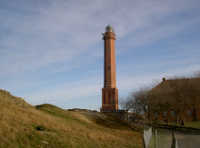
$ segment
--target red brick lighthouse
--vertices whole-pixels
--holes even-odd
[[[102,106],[101,111],[104,112],[116,112],[118,109],[118,90],[116,87],[116,67],[115,48],[115,35],[114,31],[112,27],[108,25],[106,28],[106,32],[103,34],[104,46],[104,88],[102,88]]]

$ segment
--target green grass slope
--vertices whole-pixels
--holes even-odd
[[[138,148],[142,147],[142,141],[141,134],[137,132],[132,130],[125,124],[113,117],[100,113],[96,112],[76,111],[70,111],[64,110],[55,106],[47,104],[41,105],[34,107],[26,103],[23,99],[13,96],[8,92],[0,89],[0,148],[69,148],[111,148],[115,147],[122,148]]]

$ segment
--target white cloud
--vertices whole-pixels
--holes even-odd
[[[99,85],[96,77],[93,78],[87,78],[79,81],[71,82],[65,82],[64,84],[57,86],[55,86],[52,88],[45,89],[45,88],[41,90],[24,96],[31,104],[40,104],[41,102],[42,101],[40,100],[49,102],[53,100],[57,100],[59,102],[64,102],[64,100],[70,100],[75,99],[75,100],[82,97],[85,98],[83,97],[98,96],[100,93],[100,88],[103,87]]]
[[[188,65],[188,67],[182,67],[175,69],[169,69],[165,71],[161,72],[154,72],[148,73],[148,72],[141,75],[134,75],[134,73],[132,73],[128,75],[121,75],[119,79],[118,80],[118,84],[119,88],[122,92],[124,91],[128,92],[127,91],[137,90],[143,87],[152,87],[152,85],[156,84],[161,81],[164,76],[166,79],[170,79],[176,77],[189,77],[193,75],[196,71],[199,71],[200,67],[200,65],[198,64],[195,65]]]
[[[71,101],[73,102],[81,98],[86,101],[92,97],[97,102],[101,102],[101,89],[103,86],[102,82],[99,81],[97,77],[89,77],[77,82],[65,83],[61,85],[46,89],[41,90],[24,96],[29,103],[36,105],[36,104],[47,103],[52,103],[52,102],[56,105],[64,107],[66,106],[63,104],[58,104],[61,102],[63,103]],[[149,73],[141,75],[134,75],[134,73],[127,75],[120,75],[118,79],[117,87],[119,90],[119,96],[122,97],[126,96],[130,92],[135,91],[141,88],[147,87],[151,87],[160,82],[162,79],[164,77],[168,79],[172,78],[175,76],[192,76],[192,74],[200,69],[200,65],[192,65],[187,67],[174,70],[167,70],[163,72],[157,73]],[[100,103],[96,106],[100,107]]]
[[[73,68],[83,67],[84,64],[89,66],[96,63],[97,58],[102,58],[103,52],[103,46],[97,47],[101,41],[101,34],[107,24],[113,25],[121,45],[124,49],[119,49],[122,53],[125,49],[132,50],[128,47],[145,46],[157,41],[162,40],[174,36],[195,25],[200,23],[200,20],[196,11],[199,6],[198,0],[167,0],[163,1],[153,0],[128,0],[124,1],[120,0],[92,0],[77,1],[69,0],[49,1],[34,3],[34,9],[31,1],[25,1],[20,5],[15,2],[12,6],[17,8],[10,10],[0,10],[0,19],[4,20],[0,25],[0,31],[5,31],[2,37],[0,37],[0,70],[0,80],[4,78],[14,78],[6,81],[14,88],[21,87],[20,89],[26,89],[26,87],[34,87],[38,86],[38,89],[32,91],[30,94],[24,93],[24,96],[34,104],[41,102],[41,97],[46,98],[56,98],[60,100],[99,95],[101,87],[97,81],[96,76],[86,77],[84,81],[82,76],[72,83],[63,82],[57,86],[45,89],[39,87],[43,80],[34,78],[34,74],[40,75],[41,70],[46,71],[46,74],[54,72],[58,72],[65,71],[68,77],[73,76]],[[129,75],[121,75],[118,80],[120,90],[125,91],[138,88],[143,85],[151,83],[154,78],[160,78],[164,73],[152,74],[136,75],[131,75],[134,70],[128,70]],[[183,69],[181,68],[176,71],[172,71],[166,72],[166,76],[172,74],[177,75],[200,68],[196,64],[193,68]],[[27,77],[31,75],[32,77],[23,80],[23,76]],[[85,71],[92,70],[86,67]],[[102,50],[101,54],[98,50]],[[177,61],[171,63],[176,64]],[[130,69],[131,65],[126,69]],[[17,85],[21,82],[21,86]]]
[[[123,2],[119,0],[115,1],[99,1],[96,0],[92,1],[60,1],[52,2],[46,7],[34,8],[36,9],[34,13],[22,14],[16,14],[17,18],[12,17],[14,13],[6,12],[8,19],[5,21],[13,32],[10,36],[6,36],[1,42],[9,51],[9,52],[4,53],[5,57],[0,65],[5,74],[16,72],[16,73],[33,70],[37,70],[42,67],[47,67],[53,63],[75,61],[74,56],[79,57],[83,54],[95,49],[89,48],[93,45],[101,40],[101,32],[103,32],[106,24],[112,24],[115,28],[118,37],[121,38],[125,37],[131,33],[134,36],[130,38],[132,44],[147,44],[151,42],[181,31],[187,26],[193,23],[186,20],[180,24],[167,22],[169,23],[162,25],[158,24],[161,20],[168,19],[167,17],[173,14],[178,14],[182,12],[186,12],[196,5],[185,0],[167,1],[146,1],[142,0],[128,1]],[[25,11],[34,11],[30,8]],[[198,21],[194,17],[194,21]]]

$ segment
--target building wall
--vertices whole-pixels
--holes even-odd
[[[153,120],[157,120],[167,122],[181,122],[183,120],[184,122],[188,122],[196,120],[200,121],[200,105],[199,105],[194,109],[196,109],[196,113],[194,113],[193,108],[187,108],[183,111],[177,116],[177,115],[173,110],[173,109],[170,110],[166,112],[154,113],[150,113],[150,120],[155,121]]]

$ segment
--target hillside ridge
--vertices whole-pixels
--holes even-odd
[[[71,111],[62,109],[54,105],[49,104],[45,104],[34,106],[32,106],[24,101],[23,98],[13,96],[12,94],[4,90],[0,90],[0,148],[9,148],[18,147],[22,148],[43,147],[53,148],[57,147],[62,148],[73,148],[79,147],[88,148],[99,148],[103,147],[107,148],[118,147],[133,147],[137,148],[142,147],[141,133],[131,130],[127,125],[120,122],[114,118],[98,112],[76,111],[71,110]]]

